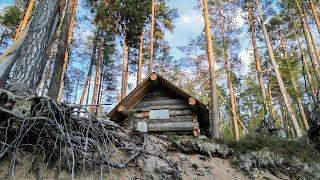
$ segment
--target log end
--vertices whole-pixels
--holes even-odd
[[[119,112],[121,112],[125,110],[126,109],[125,106],[121,105],[117,108],[118,113]]]
[[[197,102],[195,98],[191,97],[188,99],[188,102],[191,107],[192,106],[196,105]]]
[[[156,81],[158,77],[157,78],[157,74],[153,73],[152,73],[150,77],[150,78],[152,81]]]

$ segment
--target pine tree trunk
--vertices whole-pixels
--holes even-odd
[[[298,43],[299,48],[301,56],[302,64],[303,69],[306,74],[307,74],[307,78],[311,94],[314,102],[317,103],[318,100],[317,99],[316,91],[314,87],[313,80],[312,82],[312,77],[309,70],[306,59],[305,60],[305,56],[303,51],[302,44],[300,40],[300,38],[297,32],[295,30],[295,37]]]
[[[307,29],[310,36],[310,38],[314,52],[318,63],[318,67],[320,64],[320,58],[319,53],[314,37],[311,29],[308,22],[308,17],[307,13],[303,10],[303,16],[304,14]]]
[[[320,23],[317,11],[316,12],[316,8],[313,2],[313,0],[308,0],[309,2],[310,7],[313,15],[313,17],[316,23],[317,29],[320,35]]]
[[[122,51],[123,49],[122,58],[123,62],[122,63],[122,79],[121,83],[122,81],[121,92],[121,100],[124,99],[127,94],[127,85],[126,81],[128,70],[127,53],[126,36],[124,36],[123,44]]]
[[[219,11],[218,9],[220,25],[222,39],[223,41],[223,51],[226,69],[228,85],[229,90],[230,102],[230,107],[231,107],[230,111],[230,115],[232,119],[234,134],[235,141],[236,140],[240,140],[240,136],[236,111],[237,113],[236,106],[236,99],[234,94],[234,90],[232,78],[232,73],[231,66],[228,54],[228,49],[225,37],[224,18],[222,17],[221,8],[219,5]]]
[[[98,94],[99,86],[101,79],[101,70],[103,58],[103,49],[104,39],[102,35],[102,33],[100,33],[99,47],[98,52],[98,58],[96,63],[96,67],[95,78],[94,84],[91,104],[94,105],[98,104],[97,103]],[[90,107],[90,112],[94,114],[97,107],[93,106]]]
[[[148,70],[149,74],[151,74],[153,70],[153,64],[154,48],[154,32],[155,16],[155,1],[157,0],[151,0],[152,2],[152,11],[151,20],[150,37],[150,51],[149,66]]]
[[[207,0],[202,0],[203,10],[204,14],[205,28],[206,40],[207,48],[207,52],[209,64],[210,81],[211,97],[211,115],[210,132],[212,137],[215,138],[219,138],[220,136],[220,128],[219,111],[218,107],[217,90],[216,77],[215,66],[214,51],[212,38],[211,31],[211,27],[209,17],[209,13],[208,4]]]
[[[142,63],[143,57],[143,45],[144,45],[143,41],[144,31],[143,31],[140,38],[139,54],[138,66],[137,79],[137,86],[138,86],[142,79],[142,65],[143,61]]]
[[[269,108],[270,106],[271,112],[270,111],[271,115],[271,116],[275,121],[276,117],[276,113],[274,109],[273,99],[272,95],[271,86],[271,81],[270,79],[268,83],[267,86],[268,84],[268,90],[267,92],[269,100],[268,102],[267,100],[268,104]],[[282,119],[283,121],[283,118]]]
[[[89,83],[91,80],[91,78],[93,66],[94,61],[92,60],[91,60],[88,73],[87,74],[84,86],[82,92],[80,99],[79,105],[82,106],[84,99],[86,95]]]
[[[39,76],[43,76],[39,72],[41,61],[46,48],[51,41],[49,35],[54,25],[54,20],[59,11],[58,7],[59,3],[58,1],[40,1],[38,7],[38,11],[32,19],[30,24],[30,28],[26,37],[23,43],[19,52],[15,58],[16,62],[17,62],[13,73],[12,79],[9,85],[9,88],[14,91],[23,91],[28,93],[35,94],[37,87],[36,82]]]
[[[320,77],[319,66],[316,62],[315,57],[316,59],[316,55],[312,50],[312,46],[309,34],[307,28],[307,26],[303,18],[302,10],[297,0],[295,0],[297,10],[300,21],[302,28],[306,43],[307,47],[307,50],[311,61],[315,72],[316,74],[317,80],[320,81]]]
[[[27,7],[24,13],[22,20],[21,20],[15,36],[14,41],[17,41],[20,35],[23,30],[27,25],[30,18],[31,17],[33,8],[35,4],[35,0],[29,0],[28,6]]]
[[[256,2],[257,8],[259,12],[260,22],[263,32],[265,40],[270,58],[275,74],[284,102],[292,123],[297,136],[298,137],[302,137],[302,135],[297,119],[295,115],[286,89],[279,70],[278,67],[278,65],[275,59],[272,45],[271,44],[268,32],[266,27],[264,23],[264,20],[259,0],[255,0]]]
[[[288,62],[289,57],[288,56],[286,49],[286,44],[285,40],[281,31],[279,31],[280,33],[280,45],[282,50],[283,56],[289,71],[289,77],[294,91],[297,93],[299,92],[299,89],[295,80],[292,75],[291,70],[291,68]],[[304,109],[302,102],[300,97],[297,96],[296,100],[297,100],[299,110],[302,121],[304,126],[306,130],[306,132],[309,128],[308,122]]]
[[[254,56],[258,79],[260,90],[262,96],[264,109],[265,113],[270,113],[270,111],[268,105],[267,98],[265,90],[264,82],[263,78],[263,74],[260,62],[259,54],[257,46],[256,28],[254,22],[254,18],[253,11],[252,7],[249,7],[248,12],[248,20],[251,32],[251,38],[254,52]]]
[[[75,15],[77,7],[78,0],[68,0],[66,11],[61,29],[61,37],[60,35],[55,61],[53,73],[49,88],[48,96],[54,99],[59,100],[61,99],[63,89],[64,77],[67,67],[68,64],[69,48],[72,38],[73,31],[74,27]]]

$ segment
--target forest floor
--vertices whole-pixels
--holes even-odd
[[[0,179],[8,178],[13,179],[122,179],[232,179],[320,179],[320,153],[306,139],[292,140],[284,140],[264,134],[246,137],[239,141],[211,140],[203,136],[198,137],[186,136],[181,136],[173,134],[144,134],[128,131],[104,118],[97,118],[92,116],[80,117],[75,112],[76,107],[56,102],[44,97],[28,96],[20,96],[8,91],[0,90]]]

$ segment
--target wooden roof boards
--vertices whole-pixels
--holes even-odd
[[[209,111],[206,105],[199,100],[189,94],[185,92],[180,88],[158,74],[153,72],[122,100],[108,115],[111,119],[116,122],[121,123],[125,118],[122,111],[124,109],[130,110],[140,101],[144,98],[146,94],[150,89],[154,87],[163,86],[167,88],[175,94],[182,98],[186,100],[191,107],[197,112],[199,120],[200,126],[205,126],[209,127]]]

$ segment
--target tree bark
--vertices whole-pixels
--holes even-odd
[[[14,91],[23,91],[28,93],[35,94],[37,88],[36,81],[39,76],[43,76],[39,72],[39,64],[41,64],[42,57],[45,52],[45,49],[48,45],[51,40],[49,36],[50,32],[54,25],[54,20],[59,11],[58,7],[59,3],[58,1],[40,1],[38,7],[38,11],[35,15],[30,24],[30,28],[25,40],[24,40],[21,48],[19,52],[15,58],[17,63],[13,72],[12,80],[9,85],[9,88]]]
[[[17,41],[21,33],[27,25],[30,18],[32,14],[32,12],[35,2],[35,0],[29,0],[28,6],[27,7],[24,13],[22,20],[21,20],[15,36],[14,41]]]
[[[295,0],[295,2],[298,14],[302,28],[306,43],[307,47],[307,50],[311,61],[316,74],[317,80],[320,81],[320,75],[319,68],[319,64],[316,63],[315,58],[316,56],[315,52],[312,51],[312,44],[310,42],[310,36],[307,29],[307,26],[303,18],[302,10],[297,0]]]
[[[61,29],[61,37],[60,35],[55,61],[53,73],[49,88],[48,96],[54,99],[59,100],[61,99],[63,89],[62,89],[64,81],[64,77],[67,67],[68,64],[69,48],[72,38],[73,31],[74,27],[75,16],[78,2],[78,0],[68,0],[66,11]]]
[[[91,104],[97,104],[97,102],[99,86],[101,79],[101,69],[103,58],[103,49],[104,39],[102,35],[102,33],[100,33],[99,47],[98,52],[98,58],[96,64],[96,68],[95,79],[94,84]],[[93,107],[93,106],[89,108],[90,112],[93,113],[96,111],[94,110],[98,107]]]
[[[272,45],[271,44],[268,32],[266,27],[264,23],[264,20],[260,4],[259,0],[255,0],[258,11],[259,11],[260,23],[261,24],[265,40],[270,58],[275,74],[284,102],[290,118],[297,136],[298,137],[302,137],[302,135],[297,119],[295,115],[286,89],[279,70],[278,67],[278,65],[275,59]]]
[[[148,71],[150,75],[153,71],[153,63],[154,47],[154,32],[155,16],[155,0],[151,0],[152,2],[152,11],[151,20],[150,37],[150,51],[149,66]]]
[[[215,138],[219,138],[220,136],[220,126],[219,113],[217,97],[217,90],[216,77],[215,66],[214,51],[212,38],[211,31],[211,27],[209,17],[208,3],[207,0],[202,0],[203,10],[204,14],[205,28],[206,40],[207,48],[207,52],[209,64],[210,81],[211,91],[211,115],[210,132],[212,137]]]
[[[314,19],[317,27],[317,29],[320,35],[320,23],[317,11],[316,12],[316,8],[313,2],[313,0],[308,0],[309,2],[309,3],[313,16]]]
[[[296,93],[299,92],[299,89],[295,80],[292,75],[291,70],[291,68],[288,62],[289,57],[286,50],[286,42],[283,36],[282,31],[278,31],[280,32],[280,45],[282,50],[283,56],[286,62],[286,64],[288,68],[289,72],[289,76],[293,89]],[[302,121],[306,131],[309,129],[308,121],[306,116],[302,102],[300,97],[298,96],[297,95],[296,101],[297,101],[300,114]]]
[[[263,78],[263,74],[260,62],[259,54],[257,46],[256,28],[254,22],[254,18],[253,11],[252,7],[249,7],[248,12],[248,20],[251,32],[251,38],[254,52],[254,56],[258,79],[260,90],[262,96],[264,109],[265,113],[270,113],[270,110],[268,105],[267,98],[265,90],[264,82]]]
[[[316,57],[318,63],[318,67],[320,64],[320,58],[318,49],[313,35],[312,30],[309,25],[308,21],[308,17],[307,13],[303,10],[303,14],[305,19],[307,30],[310,36],[311,43]]]
[[[297,32],[295,30],[295,37],[298,43],[298,46],[300,51],[302,63],[303,70],[304,70],[307,76],[307,78],[309,85],[310,91],[314,102],[316,103],[318,102],[315,88],[314,87],[313,80],[312,82],[312,77],[310,73],[306,59],[303,51],[302,44],[300,40],[300,38]]]
[[[122,50],[123,50],[122,57],[123,62],[122,63],[122,79],[121,84],[122,82],[121,91],[121,100],[123,100],[127,94],[127,85],[126,81],[128,74],[127,76],[128,72],[128,68],[127,55],[127,51],[126,36],[124,35],[123,45]]]
[[[144,45],[143,41],[144,31],[143,31],[140,38],[139,54],[138,66],[137,79],[137,86],[138,86],[142,79],[142,65],[143,61],[142,63],[143,57],[143,45]]]
[[[218,11],[219,15],[220,27],[221,31],[221,35],[223,42],[223,53],[225,62],[227,77],[229,91],[230,101],[230,107],[231,107],[230,111],[230,115],[232,119],[234,133],[234,137],[236,141],[240,140],[240,136],[237,118],[236,102],[232,77],[232,73],[231,64],[229,59],[228,50],[225,34],[224,22],[224,18],[222,17],[221,8],[222,7],[218,6],[219,10]]]
[[[83,105],[84,99],[87,93],[88,86],[91,80],[93,65],[95,61],[96,57],[97,42],[97,38],[95,37],[93,41],[93,49],[92,53],[91,60],[85,82],[82,92],[79,104],[81,106]]]

